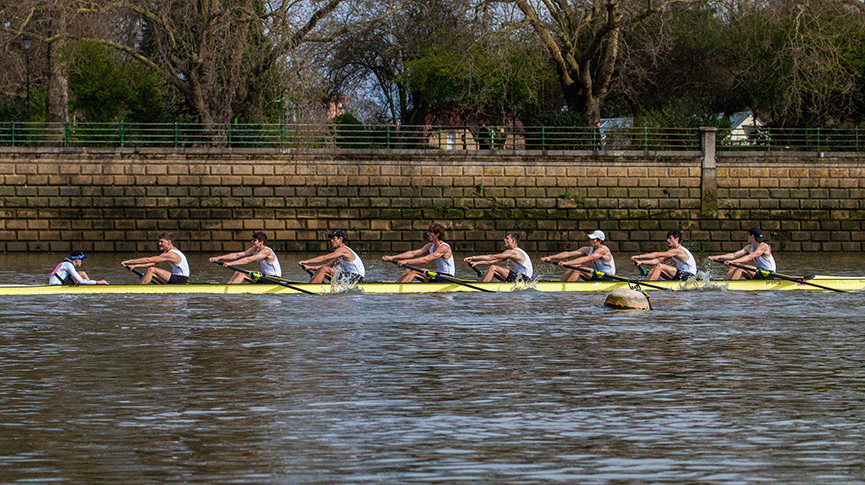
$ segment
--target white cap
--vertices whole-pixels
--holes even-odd
[[[606,240],[605,239],[605,235],[602,231],[598,230],[597,230],[592,233],[588,234],[588,238],[593,239],[598,239],[602,241]]]

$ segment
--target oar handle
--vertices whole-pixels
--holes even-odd
[[[125,265],[123,265],[126,269],[132,272],[137,275],[140,279],[144,277],[144,273],[133,268],[131,268]],[[161,282],[155,279],[151,279],[150,284],[161,284]]]
[[[467,263],[466,264],[473,270],[474,270],[478,277],[483,277],[483,276],[485,272],[486,271],[478,269],[476,266],[472,266],[471,264]]]
[[[463,282],[457,279],[442,275],[434,271],[428,270],[403,263],[403,267],[417,272],[423,274],[432,279],[436,278],[471,288],[481,292],[496,292],[494,291],[483,288]],[[388,259],[387,261],[397,264],[398,262],[392,259]]]
[[[305,294],[316,295],[316,292],[309,291],[279,280],[270,277],[259,272],[255,272],[247,270],[231,265],[223,265],[228,269],[247,274],[255,279],[286,287]],[[214,263],[222,265],[224,264],[217,261],[213,261]]]
[[[593,274],[597,273],[606,274],[594,269],[585,267],[569,265],[561,262],[553,261],[547,261],[547,263],[558,266],[570,269],[577,270],[584,272]]]

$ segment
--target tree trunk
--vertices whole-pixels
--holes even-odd
[[[67,67],[62,57],[64,49],[67,43],[67,15],[65,6],[58,2],[53,7],[53,14],[50,24],[50,31],[53,38],[47,47],[47,60],[48,70],[46,96],[46,120],[48,124],[47,134],[49,139],[53,140],[62,145],[65,139],[65,123],[69,121]]]

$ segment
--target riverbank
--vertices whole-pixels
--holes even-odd
[[[587,233],[599,228],[608,234],[607,244],[615,251],[634,253],[657,249],[669,229],[681,229],[694,250],[727,251],[742,248],[748,227],[760,226],[777,251],[862,251],[865,247],[865,169],[860,154],[793,152],[579,152],[396,150],[321,150],[106,148],[5,148],[0,151],[0,252],[56,251],[151,252],[158,232],[173,231],[180,245],[190,251],[215,252],[235,251],[256,230],[264,230],[278,251],[317,252],[327,249],[326,233],[335,229],[345,229],[354,248],[366,251],[396,252],[419,246],[429,222],[442,222],[448,230],[447,239],[461,253],[495,252],[505,231],[520,231],[523,235],[522,247],[531,252],[554,252],[584,244]]]

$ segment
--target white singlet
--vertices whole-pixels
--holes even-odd
[[[678,248],[684,250],[688,256],[688,261],[683,262],[676,258],[672,258],[678,270],[681,272],[689,273],[693,275],[697,275],[697,265],[695,259],[691,253],[687,248],[682,247]]]
[[[266,258],[258,261],[261,268],[263,274],[269,276],[282,277],[281,267],[277,257],[271,248],[266,247],[263,249],[269,249],[273,253],[275,258],[274,262],[267,262]],[[255,253],[258,254],[259,250]]]
[[[614,260],[611,255],[611,261],[608,263],[605,262],[600,258],[593,260],[594,265],[596,270],[601,271],[607,274],[612,275],[616,275],[616,268]],[[590,247],[589,255],[593,254],[594,250],[594,247]]]
[[[518,264],[518,263],[512,260],[514,271],[518,273],[523,274],[528,278],[532,278],[533,274],[533,266],[531,261],[528,255],[525,251],[520,248],[514,248],[518,251],[524,256],[525,260],[522,264]]]
[[[365,277],[365,268],[359,256],[349,247],[345,246],[354,256],[354,261],[346,261],[341,257],[337,258],[337,263],[343,274],[354,274],[362,276],[360,277]]]
[[[754,262],[757,268],[774,272],[776,271],[776,264],[773,256],[766,257],[762,255],[755,258]],[[754,247],[752,246],[750,250],[750,254],[754,252]]]
[[[171,263],[168,263],[171,267],[173,275],[189,277],[190,273],[190,269],[187,260],[185,256],[180,250],[174,248],[169,251],[174,252],[180,256],[181,260],[179,265],[175,265]]]
[[[86,279],[81,277],[74,265],[69,259],[65,259],[51,272],[49,279],[49,285],[61,285],[65,284],[70,285],[78,284],[91,285],[95,285],[97,281]]]
[[[446,275],[455,276],[455,263],[453,255],[453,251],[450,258],[446,260],[442,258],[437,258],[435,261],[438,274],[439,273]],[[430,247],[429,252],[430,254],[434,253],[437,248],[436,248],[434,244]],[[440,246],[444,245],[445,246],[450,247],[448,243],[443,242]]]

